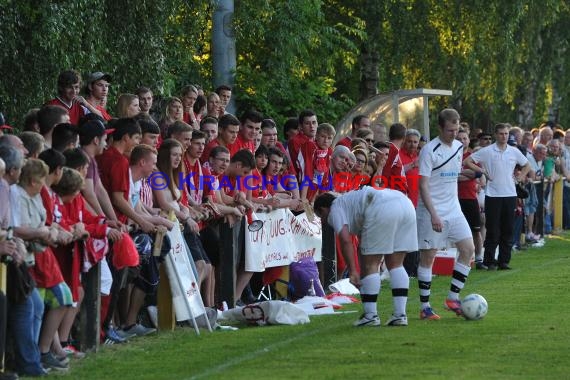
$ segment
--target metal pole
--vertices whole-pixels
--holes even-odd
[[[213,15],[212,49],[213,61],[213,83],[215,88],[221,85],[228,85],[233,87],[235,82],[236,59],[235,36],[233,22],[234,4],[234,0],[220,0],[216,2],[217,7]],[[233,95],[226,109],[227,112],[235,114],[236,108]]]
[[[425,138],[429,141],[431,140],[430,135],[430,129],[429,125],[430,121],[429,116],[429,100],[428,96],[423,96],[423,134]]]
[[[397,123],[399,123],[399,96],[398,92],[394,92],[392,95],[392,107],[393,119],[392,124]]]

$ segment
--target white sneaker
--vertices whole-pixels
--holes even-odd
[[[129,333],[128,331],[121,329],[116,329],[114,330],[116,334],[116,335],[125,340],[132,338],[133,338],[138,335],[135,333]]]
[[[364,314],[363,314],[359,320],[355,322],[354,323],[353,325],[357,327],[368,326],[381,326],[381,322],[379,317],[377,316],[379,315],[373,315],[373,316],[369,318]]]
[[[148,335],[157,331],[155,328],[148,328],[140,324],[135,324],[134,326],[124,332],[128,334],[133,334],[139,337]]]
[[[147,310],[150,321],[154,327],[157,327],[158,325],[158,315],[157,306],[152,305],[147,307]]]
[[[407,316],[406,315],[402,315],[396,316],[397,315],[392,315],[386,323],[386,326],[407,326],[408,324]]]

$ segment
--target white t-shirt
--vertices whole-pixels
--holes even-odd
[[[140,199],[140,192],[142,185],[142,181],[141,179],[133,183],[133,179],[131,170],[129,167],[129,201],[134,210]]]
[[[485,191],[486,196],[493,197],[515,197],[516,193],[515,182],[513,177],[514,169],[517,164],[523,166],[527,164],[528,160],[517,148],[507,145],[504,150],[499,149],[495,143],[473,153],[471,156],[474,162],[481,165],[487,172],[491,180],[488,180]]]
[[[21,226],[20,215],[22,208],[20,200],[20,187],[16,184],[11,184],[10,187],[10,200],[11,216],[10,225],[17,227]]]
[[[441,218],[455,217],[462,215],[458,197],[458,186],[457,188],[458,177],[462,167],[463,145],[458,140],[453,140],[451,146],[444,143],[437,137],[428,143],[421,149],[419,157],[419,175],[423,177],[429,177],[429,191],[431,196],[432,204],[437,214]],[[426,208],[420,196],[418,203],[418,208]]]

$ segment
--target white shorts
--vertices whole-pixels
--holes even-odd
[[[106,257],[104,257],[101,261],[101,268],[100,275],[101,279],[100,288],[100,293],[104,295],[109,295],[110,293],[113,281],[112,275],[107,262]]]
[[[443,228],[442,232],[437,232],[432,229],[431,216],[427,210],[422,207],[418,207],[417,212],[417,220],[419,249],[423,250],[432,249],[440,249],[448,247],[448,242],[457,242],[468,238],[472,238],[472,232],[463,214],[455,215],[443,220]]]
[[[360,242],[359,247],[363,255],[384,254],[391,254],[395,252],[412,252],[418,250],[416,219],[415,210],[410,200],[404,196],[396,196],[389,199],[379,197],[374,199],[365,212],[365,220],[360,237]]]

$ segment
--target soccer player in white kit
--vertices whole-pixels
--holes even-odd
[[[381,286],[379,267],[383,257],[390,272],[394,311],[385,325],[394,326],[404,326],[408,325],[406,308],[409,285],[409,278],[403,266],[406,253],[417,250],[416,218],[413,204],[402,192],[390,189],[378,190],[371,187],[365,187],[360,190],[350,192],[337,197],[330,192],[317,196],[314,205],[315,214],[332,227],[339,238],[343,255],[349,270],[350,282],[360,289],[364,312],[360,319],[353,324],[357,326],[380,326],[381,322],[377,310],[377,299]],[[360,240],[359,246],[361,253],[361,273],[356,272],[351,234],[358,235]]]
[[[419,162],[420,166],[419,171],[420,197],[417,209],[418,242],[420,251],[420,261],[418,269],[418,278],[421,306],[420,319],[431,320],[436,320],[440,319],[431,306],[429,301],[432,277],[432,268],[437,250],[446,247],[448,241],[454,242],[458,250],[459,254],[454,266],[450,289],[444,304],[445,308],[454,312],[458,315],[462,315],[459,294],[465,283],[470,271],[470,262],[474,252],[474,245],[471,230],[461,210],[458,198],[457,183],[462,164],[463,146],[456,138],[459,129],[460,117],[457,111],[453,109],[444,109],[439,114],[438,121],[440,132],[439,136],[427,143],[420,152]]]

